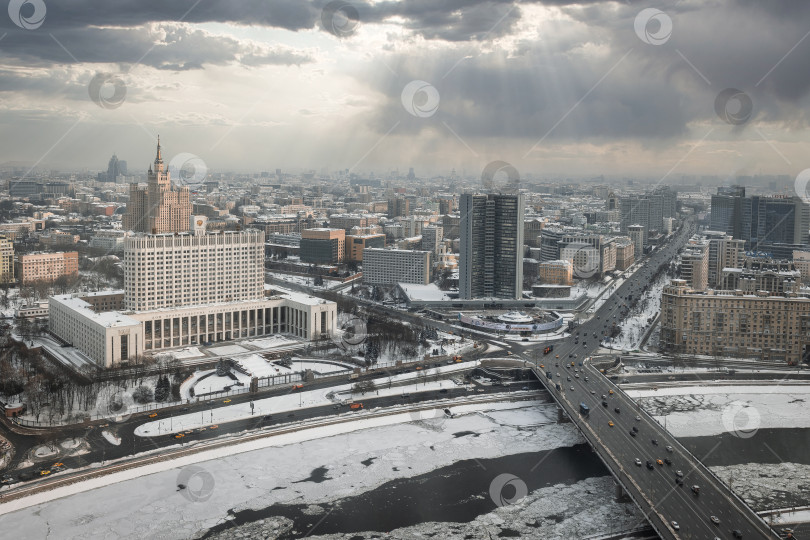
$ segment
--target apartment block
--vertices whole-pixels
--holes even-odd
[[[430,283],[430,275],[431,265],[430,252],[426,251],[392,249],[366,248],[363,254],[363,282],[370,284],[389,285],[399,283],[413,283],[426,285]]]
[[[17,263],[16,274],[22,286],[37,282],[53,282],[62,277],[78,275],[78,252],[55,252],[20,255]]]
[[[13,242],[5,236],[0,235],[0,284],[14,283],[15,279],[14,251]]]
[[[627,269],[635,263],[635,244],[628,238],[625,240],[617,240],[616,247],[616,269],[622,271]]]
[[[773,362],[794,364],[803,361],[807,356],[810,343],[810,299],[793,294],[778,296],[764,290],[749,294],[742,291],[696,291],[690,288],[685,280],[673,280],[671,284],[664,287],[662,294],[660,348],[677,353],[703,355],[718,355],[734,357],[750,357]]]
[[[690,286],[693,290],[702,291],[708,287],[709,265],[709,244],[708,240],[693,237],[685,247],[681,255],[681,277],[688,282]]]

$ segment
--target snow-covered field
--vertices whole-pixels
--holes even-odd
[[[726,432],[735,433],[742,437],[751,437],[758,429],[771,428],[810,428],[810,416],[807,412],[807,405],[810,401],[810,385],[773,384],[753,386],[734,385],[669,387],[661,387],[657,390],[641,390],[625,389],[626,393],[639,401],[640,405],[662,423],[666,422],[667,429],[677,437],[718,435]]]

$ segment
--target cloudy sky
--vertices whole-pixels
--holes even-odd
[[[114,151],[138,171],[153,159],[155,137],[160,134],[167,160],[180,152],[198,155],[211,170],[348,169],[360,173],[416,168],[417,174],[476,173],[492,160],[504,160],[535,176],[636,175],[677,180],[682,174],[795,174],[810,167],[808,113],[810,82],[810,1],[694,0],[643,2],[540,0],[405,0],[401,1],[211,0],[11,0],[0,27],[0,162],[19,161],[50,167],[101,169]]]

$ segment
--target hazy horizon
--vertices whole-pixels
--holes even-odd
[[[810,20],[810,4],[795,1],[767,7],[751,0],[663,3],[547,0],[543,1],[352,2],[246,1],[236,6],[208,1],[126,1],[104,11],[88,0],[63,4],[45,0],[20,1],[20,17],[2,17],[2,146],[0,162],[36,163],[39,169],[102,170],[113,153],[128,162],[129,171],[141,175],[153,160],[156,135],[160,134],[166,162],[183,152],[200,156],[210,171],[340,170],[380,176],[414,167],[418,176],[478,174],[489,161],[506,160],[525,175],[580,178],[595,176],[677,179],[684,175],[796,175],[807,167],[810,75],[803,64],[810,47],[803,21]]]

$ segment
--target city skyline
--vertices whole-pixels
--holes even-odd
[[[89,3],[45,4],[41,22],[29,10],[21,12],[28,22],[3,18],[4,135],[0,161],[70,169],[100,169],[113,152],[127,160],[131,171],[142,171],[159,131],[170,144],[166,159],[184,153],[197,155],[210,170],[345,169],[362,174],[414,167],[420,176],[464,170],[473,175],[495,159],[506,160],[526,175],[640,175],[665,181],[681,174],[784,174],[793,178],[805,168],[809,77],[801,65],[810,44],[802,26],[810,7],[799,2],[781,3],[779,10],[767,10],[752,2],[681,2],[655,14],[641,15],[651,4],[626,5],[599,1],[572,3],[557,0],[537,3],[477,2],[455,11],[425,3],[351,3],[358,21],[325,9],[326,3],[275,3],[270,11],[256,1],[234,8],[190,1],[155,5],[148,11],[131,2],[103,14]],[[740,95],[729,95],[724,89],[739,89]]]

